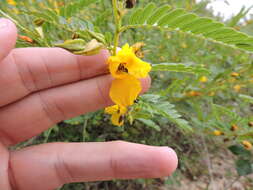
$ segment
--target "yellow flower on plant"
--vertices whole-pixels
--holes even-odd
[[[231,75],[231,77],[238,77],[239,75],[240,74],[236,72],[232,72]]]
[[[209,80],[208,79],[206,76],[202,76],[199,80],[200,82],[205,83]]]
[[[233,87],[234,91],[239,92],[241,89],[242,88],[241,85],[236,85]]]
[[[118,106],[119,105],[116,105],[108,107],[105,109],[105,113],[112,115],[111,118],[112,123],[115,125],[119,126],[123,125],[124,121],[124,115],[127,111],[127,108]]]
[[[133,48],[127,44],[122,47],[122,48],[117,54],[116,56],[110,56],[108,60],[109,68],[111,75],[115,78],[123,78],[129,76],[127,75],[131,75],[137,78],[143,78],[147,77],[148,74],[151,69],[151,67],[149,63],[143,61],[136,56],[134,52]]]
[[[134,104],[135,99],[136,100],[142,89],[139,79],[147,77],[149,72],[151,69],[151,65],[148,63],[143,61],[137,57],[135,53],[135,49],[127,44],[122,47],[122,49],[114,56],[109,57],[107,62],[109,67],[110,72],[114,79],[112,82],[109,95],[111,99],[116,105],[109,107],[105,109],[105,112],[112,115],[111,120],[113,124],[119,126],[123,125],[124,121],[124,117],[127,113],[128,107]]]
[[[224,133],[218,130],[216,130],[212,133],[216,136],[220,136],[225,134]]]
[[[18,4],[14,1],[16,0],[7,0],[7,3],[10,5],[16,6]]]

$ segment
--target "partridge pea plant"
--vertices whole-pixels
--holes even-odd
[[[99,53],[101,49],[108,49],[111,54],[107,62],[108,69],[113,79],[109,94],[114,105],[105,109],[106,113],[111,115],[111,121],[114,125],[121,126],[125,124],[133,124],[139,122],[159,132],[164,123],[169,122],[185,131],[199,130],[207,134],[216,136],[229,145],[236,143],[248,150],[252,147],[253,139],[252,116],[246,114],[242,115],[237,113],[232,109],[232,99],[242,103],[247,108],[253,103],[252,91],[241,91],[251,86],[253,79],[252,64],[246,62],[253,51],[253,37],[240,31],[235,27],[229,27],[223,23],[208,17],[202,17],[195,13],[183,8],[176,8],[164,1],[148,1],[142,0],[139,6],[136,1],[120,0],[109,1],[99,0],[54,1],[50,0],[41,1],[37,0],[15,1],[2,1],[7,6],[0,7],[0,14],[14,21],[20,29],[20,33],[17,47],[39,46],[44,47],[61,47],[75,54],[89,56]],[[176,54],[174,47],[168,47],[176,35],[186,37],[194,42],[191,47],[184,42],[179,42],[180,50],[185,49],[189,52],[201,43],[208,43],[220,48],[221,52],[225,49],[230,52],[236,52],[238,62],[245,62],[243,66],[232,68],[217,64],[212,67],[206,64],[184,63],[181,58],[171,56],[170,60],[165,59],[172,53]],[[148,76],[149,73],[153,79],[154,85],[151,93],[140,96],[141,88],[140,79]],[[205,45],[206,50],[202,50],[201,55],[196,55],[195,60],[199,57],[210,57],[213,50]],[[147,40],[142,36],[142,42],[138,41],[134,38],[140,30],[142,35],[147,34]],[[171,51],[165,53],[160,46],[165,47]],[[224,99],[229,100],[228,106],[222,104]],[[149,36],[157,36],[151,40]],[[145,42],[145,50],[141,50]],[[152,63],[155,57],[157,62]],[[151,56],[146,56],[147,51]]]

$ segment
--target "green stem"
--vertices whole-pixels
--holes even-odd
[[[118,7],[117,0],[112,0],[113,10],[115,25],[114,43],[113,51],[113,55],[116,55],[116,51],[118,46],[120,34],[121,22],[121,18],[118,12]]]

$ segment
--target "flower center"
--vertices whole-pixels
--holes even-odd
[[[118,67],[117,71],[120,72],[128,73],[128,69],[125,67],[125,63],[120,63]]]
[[[124,121],[125,116],[123,115],[122,114],[119,118],[118,122],[121,123],[123,121]]]

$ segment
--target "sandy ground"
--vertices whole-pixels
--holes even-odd
[[[184,178],[180,181],[181,185],[176,187],[170,188],[169,189],[170,190],[253,190],[253,175],[250,175],[246,177],[240,177],[239,180],[234,167],[234,159],[233,155],[228,152],[222,152],[215,156],[211,155],[210,161],[209,165],[211,165],[211,172],[209,169],[209,175],[204,176],[200,176],[199,178],[194,181]],[[162,188],[162,190],[169,190],[168,189],[169,188]],[[212,180],[211,182],[211,177],[210,173],[212,173]]]

